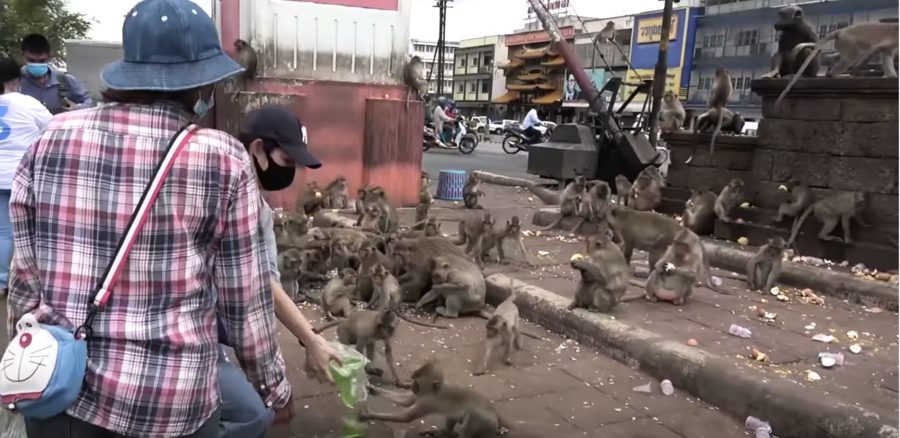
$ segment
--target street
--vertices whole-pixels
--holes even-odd
[[[489,141],[482,141],[471,155],[463,155],[457,150],[445,150],[433,148],[423,154],[423,169],[436,181],[441,170],[463,170],[469,172],[476,170],[484,170],[509,176],[524,178],[529,176],[526,172],[528,152],[520,152],[514,155],[506,154],[501,147],[502,136],[491,135]]]

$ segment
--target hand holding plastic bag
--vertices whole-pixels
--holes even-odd
[[[23,415],[17,414],[5,408],[0,408],[0,438],[27,438]]]
[[[353,411],[359,403],[365,401],[368,395],[366,387],[367,381],[365,366],[369,361],[366,357],[354,349],[339,343],[333,342],[329,344],[342,358],[344,364],[339,364],[335,361],[329,362],[329,369],[336,386],[339,390],[342,403],[348,408],[349,413],[343,418],[340,433],[340,438],[352,438],[365,437],[367,429],[366,425],[358,422]]]

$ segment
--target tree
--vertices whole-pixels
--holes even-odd
[[[84,39],[94,21],[83,14],[71,12],[67,8],[67,0],[0,0],[0,55],[19,58],[21,51],[21,40],[26,34],[37,33],[44,35],[50,42],[53,57],[56,63],[64,61],[65,57],[64,41],[68,39]]]

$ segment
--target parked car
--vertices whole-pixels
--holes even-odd
[[[502,121],[490,121],[488,124],[488,131],[493,134],[499,135],[503,133],[504,129],[504,125]]]
[[[471,118],[472,123],[469,125],[474,125],[473,130],[479,133],[484,133],[488,126],[488,121],[486,116],[475,116]]]

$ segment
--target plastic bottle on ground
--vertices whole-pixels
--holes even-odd
[[[752,334],[750,330],[741,326],[735,325],[737,324],[732,324],[729,329],[729,333],[732,335],[737,336],[744,338],[750,338]]]
[[[669,379],[664,379],[660,384],[661,389],[664,395],[669,396],[673,395],[675,391],[674,392],[674,387],[672,383]]]
[[[766,422],[758,418],[750,416],[746,419],[745,426],[749,430],[755,431],[755,438],[771,438],[772,429],[770,425]]]

